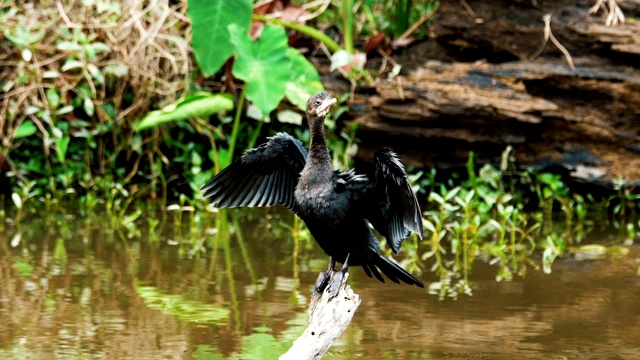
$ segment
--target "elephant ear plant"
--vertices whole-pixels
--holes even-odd
[[[232,159],[238,136],[241,115],[244,109],[245,99],[250,101],[262,114],[262,118],[269,115],[279,104],[285,96],[293,104],[303,111],[306,100],[313,94],[324,89],[314,66],[297,50],[288,46],[288,38],[282,26],[270,24],[265,26],[258,40],[254,41],[248,35],[253,13],[253,1],[249,0],[228,1],[224,0],[189,0],[187,13],[192,23],[192,43],[197,62],[204,76],[210,76],[218,72],[229,59],[235,56],[232,69],[233,76],[245,82],[238,100],[231,136],[229,140],[229,153],[228,159]],[[260,123],[254,133],[259,131]]]

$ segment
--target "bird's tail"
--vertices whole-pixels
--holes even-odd
[[[379,254],[375,254],[377,255],[372,264],[363,264],[362,266],[366,274],[370,277],[375,276],[380,282],[385,282],[378,269],[387,277],[392,281],[396,283],[400,283],[400,281],[412,285],[416,285],[424,289],[424,286],[422,282],[391,260]]]

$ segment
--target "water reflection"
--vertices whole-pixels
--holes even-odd
[[[115,225],[97,215],[89,219],[58,217],[23,220],[20,234],[10,227],[0,234],[0,353],[2,359],[53,358],[164,359],[270,359],[282,354],[305,328],[307,301],[318,272],[326,267],[326,257],[301,234],[293,223],[289,214],[268,213],[269,221],[242,221],[241,231],[227,232],[240,220],[218,216],[199,219],[207,238],[198,230],[175,227],[171,220],[153,222],[142,218],[134,229]],[[539,358],[576,359],[640,359],[640,279],[637,275],[639,251],[634,248],[627,256],[596,261],[565,260],[554,263],[552,275],[530,270],[525,279],[495,283],[496,268],[477,262],[471,275],[475,295],[441,302],[418,287],[381,284],[368,278],[357,268],[352,271],[351,284],[363,300],[351,326],[325,358],[332,359],[368,358],[373,359]],[[293,242],[290,234],[297,234],[298,257],[292,257]],[[262,209],[242,216],[265,217]],[[438,280],[428,273],[422,277],[425,282]],[[205,240],[215,248],[204,251]]]

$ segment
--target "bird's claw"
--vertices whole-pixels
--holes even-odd
[[[314,288],[314,294],[320,294],[324,291],[328,284],[330,279],[333,272],[333,270],[328,270],[324,272],[320,272]]]
[[[344,277],[345,272],[341,271],[337,271],[332,279],[329,285],[329,291],[331,295],[331,299],[337,296],[341,288]]]

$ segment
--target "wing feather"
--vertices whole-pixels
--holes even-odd
[[[279,133],[269,138],[267,142],[253,149],[249,150],[240,158],[224,169],[203,187],[204,197],[209,198],[212,203],[218,203],[218,207],[261,206],[270,206],[280,203],[295,211],[294,206],[293,196],[300,174],[306,162],[307,153],[301,142],[285,133]]]
[[[402,241],[409,236],[412,232],[417,234],[422,238],[423,232],[421,211],[415,195],[407,178],[404,167],[395,153],[388,149],[381,149],[375,152],[375,171],[374,176],[366,190],[368,202],[366,209],[366,217],[378,232],[385,236],[390,247],[395,253],[399,251]]]

